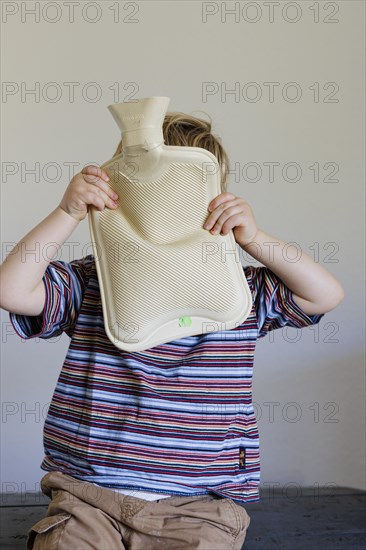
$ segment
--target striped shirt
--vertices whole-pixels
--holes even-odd
[[[256,341],[271,331],[285,326],[304,327],[318,323],[324,314],[308,316],[294,301],[291,290],[267,267],[243,266],[253,299],[253,306],[249,316],[242,324],[230,330],[213,332],[181,338],[143,351],[125,352],[112,344],[105,332],[99,283],[93,254],[70,262],[54,260],[49,263],[43,277],[46,295],[44,310],[39,316],[28,316],[9,312],[9,316],[15,332],[24,339],[35,338],[49,339],[65,332],[71,340],[52,398],[44,425],[44,456],[40,468],[47,471],[58,470],[81,480],[91,482],[111,489],[138,490],[163,494],[189,496],[213,493],[241,502],[259,501],[260,462],[258,429],[252,399],[252,375]]]

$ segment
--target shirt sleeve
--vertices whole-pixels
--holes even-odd
[[[245,273],[253,294],[253,300],[256,312],[258,328],[258,338],[263,338],[269,331],[286,326],[301,328],[317,324],[326,313],[310,315],[306,314],[297,304],[294,300],[293,293],[273,271],[266,267],[246,266]]]
[[[10,321],[16,333],[24,339],[37,338],[46,339],[57,336],[65,332],[71,338],[77,317],[81,306],[93,256],[89,255],[81,259],[74,260],[69,263],[64,261],[58,260],[51,261],[46,269],[42,280],[45,288],[45,301],[44,308],[41,314],[37,316],[25,315],[9,312]]]

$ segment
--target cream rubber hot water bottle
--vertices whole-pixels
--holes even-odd
[[[160,96],[113,104],[108,107],[122,134],[123,152],[101,166],[110,176],[109,185],[119,196],[119,208],[100,210],[90,206],[88,219],[101,295],[106,335],[117,348],[127,351],[139,351],[188,336],[231,329],[241,324],[249,315],[252,305],[251,293],[239,258],[237,246],[232,230],[226,235],[213,235],[202,226],[209,215],[208,206],[212,199],[221,193],[220,168],[216,157],[204,148],[165,145],[162,129],[170,98]]]

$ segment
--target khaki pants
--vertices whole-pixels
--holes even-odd
[[[37,522],[28,532],[27,550],[187,550],[191,549],[214,550],[241,550],[251,520],[244,507],[227,498],[222,498],[213,494],[189,497],[181,496],[164,498],[158,501],[148,501],[85,482],[57,471],[52,471],[43,476],[41,483],[42,492],[51,498],[45,518]]]

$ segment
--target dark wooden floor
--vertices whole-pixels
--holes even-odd
[[[305,488],[288,491],[261,491],[261,502],[244,505],[252,519],[244,546],[245,550],[343,550],[347,549],[358,550],[366,550],[366,492],[348,488],[332,488],[315,491],[311,488]],[[25,549],[25,545],[28,529],[45,515],[49,501],[43,494],[35,493],[1,495],[1,525],[0,548],[6,550]]]

